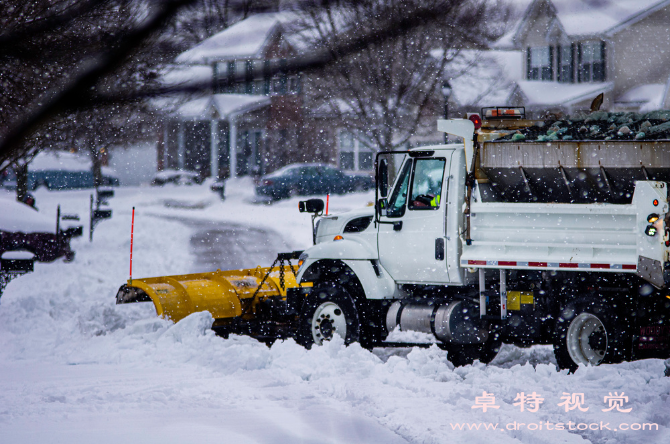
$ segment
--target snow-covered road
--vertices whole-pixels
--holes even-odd
[[[209,240],[227,242],[231,237],[256,239],[259,232],[269,233],[269,245],[257,250],[260,261],[267,252],[285,245],[287,250],[306,248],[312,242],[310,218],[297,212],[297,199],[268,206],[249,203],[251,183],[231,183],[224,203],[204,187],[154,188],[120,188],[112,201],[114,216],[97,227],[93,243],[85,237],[72,242],[77,253],[74,263],[37,264],[34,273],[13,281],[0,300],[0,443],[667,443],[670,429],[670,378],[663,376],[663,361],[647,361],[580,369],[573,375],[556,371],[550,346],[526,349],[506,346],[490,366],[478,364],[455,369],[436,346],[428,349],[374,350],[372,353],[355,344],[346,348],[338,339],[308,351],[290,341],[278,342],[270,348],[247,337],[218,338],[211,331],[209,313],[196,313],[177,324],[156,318],[151,304],[114,305],[115,290],[127,279],[131,206],[136,206],[134,276],[177,274],[208,266],[198,262],[192,239],[210,230]],[[64,212],[87,213],[88,191],[36,193],[42,211],[55,216],[55,208],[60,201]],[[364,206],[373,195],[334,196],[331,200],[331,212]],[[523,412],[518,402],[520,394],[542,398],[536,412],[528,403]],[[220,240],[216,240],[215,225],[226,227]],[[203,221],[200,229],[179,219]],[[484,413],[482,398],[494,402]],[[609,408],[612,399],[621,399],[619,408]],[[255,251],[242,241],[241,251]]]
[[[194,231],[190,241],[190,248],[195,261],[191,272],[201,272],[219,269],[223,270],[247,268],[252,268],[260,264],[271,264],[279,252],[284,252],[290,250],[279,233],[266,229],[239,225],[226,222],[218,222],[183,220],[184,224]]]

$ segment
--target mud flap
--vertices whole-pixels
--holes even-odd
[[[637,274],[643,279],[647,281],[657,288],[662,288],[664,285],[663,267],[660,261],[642,256],[638,256]]]

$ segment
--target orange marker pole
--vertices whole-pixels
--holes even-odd
[[[135,207],[133,207],[132,210],[131,230],[130,247],[130,276],[129,281],[132,285],[132,264],[133,248],[134,226]]]
[[[326,216],[328,215],[329,203],[329,194],[327,194],[326,207]]]

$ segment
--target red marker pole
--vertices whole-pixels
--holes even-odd
[[[132,264],[133,248],[134,226],[135,207],[133,207],[132,210],[131,232],[130,245],[130,274],[129,283],[133,284],[132,283]]]
[[[326,207],[326,216],[328,215],[329,205],[329,194],[327,194]]]

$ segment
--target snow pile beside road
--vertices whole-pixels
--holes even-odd
[[[68,357],[70,364],[84,363],[101,366],[114,364],[144,372],[154,368],[179,368],[195,365],[197,377],[205,370],[219,387],[215,391],[245,387],[236,403],[242,408],[250,410],[261,403],[279,403],[273,409],[297,409],[301,416],[309,415],[305,410],[334,409],[369,419],[375,427],[384,427],[399,442],[447,442],[462,443],[496,438],[502,442],[564,442],[568,443],[597,442],[662,442],[670,422],[670,418],[661,413],[670,407],[670,381],[662,376],[663,361],[653,360],[594,368],[582,368],[574,375],[556,371],[553,364],[537,363],[534,369],[527,361],[503,367],[479,364],[455,369],[438,347],[412,349],[404,356],[390,356],[386,361],[354,344],[346,348],[339,337],[324,346],[306,350],[289,340],[276,343],[270,348],[249,338],[234,336],[227,340],[216,337],[208,328],[213,320],[208,312],[194,314],[173,325],[161,320],[141,320],[103,337],[93,337],[87,349],[74,351]],[[625,407],[633,409],[629,413],[603,412],[608,406],[602,399],[613,392],[623,392],[629,397]],[[536,393],[544,399],[537,413],[521,411],[514,404],[519,393]],[[585,411],[573,410],[566,412],[560,404],[564,394],[583,393]],[[505,429],[504,433],[460,430],[458,424],[489,423]],[[485,391],[493,395],[498,409],[473,410],[476,400]],[[617,429],[623,422],[632,424],[657,423],[660,431],[621,431]],[[568,423],[605,425],[605,430],[555,430],[553,425],[561,423],[567,429]],[[518,424],[550,424],[553,430],[530,430]],[[134,405],[145,390],[138,388],[138,392],[125,395],[127,401]],[[333,420],[336,427],[347,427],[345,421]],[[258,436],[259,431],[248,431],[248,437]]]
[[[49,213],[40,212],[20,202],[16,201],[15,193],[10,193],[0,190],[0,226],[0,230],[11,232],[51,232],[55,233],[56,229],[56,213],[51,217],[47,215]]]

